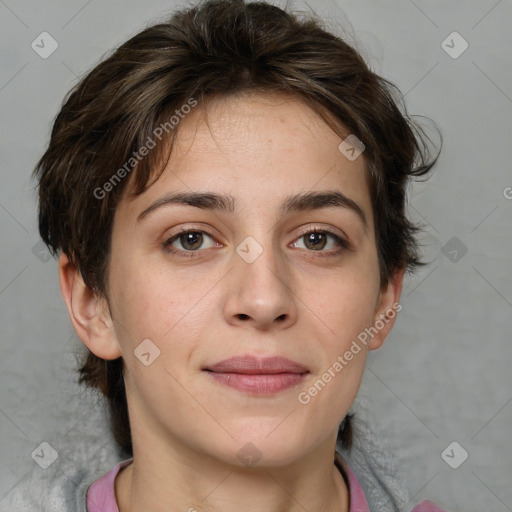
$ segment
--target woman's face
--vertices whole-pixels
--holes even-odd
[[[361,380],[368,347],[359,341],[357,354],[352,342],[397,300],[401,281],[381,293],[371,203],[367,186],[364,156],[351,161],[338,149],[341,140],[305,103],[287,96],[254,94],[212,102],[208,107],[208,125],[199,108],[193,109],[179,125],[179,134],[165,172],[147,191],[135,197],[125,195],[115,213],[109,274],[109,301],[116,340],[125,365],[125,378],[135,450],[141,445],[171,452],[197,453],[239,465],[251,461],[276,465],[287,463],[327,442],[334,443],[338,426],[353,402]],[[393,321],[369,339],[371,349],[380,346]],[[188,198],[196,194],[208,194],[207,198]],[[352,359],[343,357],[352,348]]]

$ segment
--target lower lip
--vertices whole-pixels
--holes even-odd
[[[304,380],[306,373],[299,374],[293,373],[263,374],[249,374],[208,372],[214,380],[225,385],[236,389],[243,392],[255,395],[268,395],[275,394],[284,390],[295,386],[299,384]]]

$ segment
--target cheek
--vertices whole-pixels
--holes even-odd
[[[328,333],[326,340],[330,353],[334,350],[340,351],[363,331],[372,324],[376,303],[379,296],[379,277],[376,258],[369,257],[367,261],[354,261],[339,269],[317,282],[311,281],[310,285],[305,288],[303,293],[304,297],[310,297],[304,300],[317,315],[319,322],[325,326],[323,331]]]
[[[219,278],[213,273],[191,277],[190,272],[186,273],[160,265],[153,266],[124,259],[111,274],[111,302],[115,320],[116,332],[124,353],[132,351],[145,339],[151,339],[162,351],[172,346],[173,352],[190,350],[190,346],[195,338],[194,334],[200,327],[207,315],[212,315],[213,308],[210,290]]]
[[[361,341],[360,335],[372,324],[374,307],[378,292],[375,279],[367,274],[349,272],[347,268],[347,273],[341,272],[334,278],[325,282],[324,293],[310,291],[310,297],[314,298],[315,308],[318,313],[314,330],[317,342],[314,357],[320,358],[317,370],[308,383],[297,392],[297,406],[302,413],[311,431],[321,433],[328,429],[335,429],[350,408],[357,394],[364,371],[367,353],[367,345]]]
[[[131,377],[124,381],[132,394],[148,402],[148,407],[157,410],[162,403],[169,404],[174,411],[182,410],[185,417],[185,405],[190,406],[190,398],[179,383],[188,383],[190,367],[189,363],[191,355],[197,347],[199,338],[197,334],[198,325],[204,321],[205,305],[201,299],[204,295],[206,283],[181,282],[178,278],[147,267],[135,266],[128,269],[126,263],[123,269],[130,278],[122,279],[122,273],[120,268],[115,293],[119,315],[118,322],[114,322],[118,339],[121,346],[123,359]],[[147,366],[141,358],[143,353],[149,353],[149,362]],[[172,415],[166,419],[171,422]],[[143,272],[137,269],[145,268]]]

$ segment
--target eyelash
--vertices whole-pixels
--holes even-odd
[[[337,256],[338,255],[346,250],[350,250],[351,246],[348,241],[336,234],[328,230],[314,228],[301,234],[296,240],[298,240],[310,234],[315,233],[325,234],[331,237],[340,246],[337,250],[325,251],[321,250],[317,251],[305,249],[307,252],[318,253],[318,256],[323,257]],[[164,249],[171,254],[186,258],[197,257],[194,255],[202,250],[199,249],[194,251],[175,249],[171,244],[185,234],[194,233],[198,233],[205,234],[214,240],[214,236],[205,231],[196,229],[184,229],[169,238],[162,244]]]

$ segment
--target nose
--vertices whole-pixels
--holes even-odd
[[[247,262],[235,252],[233,256],[233,269],[228,273],[229,279],[226,283],[227,294],[224,309],[226,320],[232,325],[246,325],[262,331],[286,329],[294,324],[297,320],[297,298],[294,293],[291,281],[291,273],[284,260],[279,254],[277,249],[272,249],[269,244],[268,248],[264,247],[263,251],[253,262]]]

